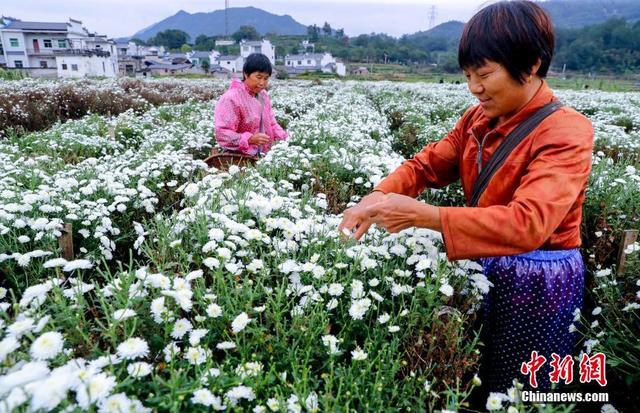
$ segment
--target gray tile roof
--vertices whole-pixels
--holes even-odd
[[[66,23],[39,22],[13,21],[12,21],[4,28],[9,29],[36,30],[55,31],[67,31],[69,25]]]
[[[229,61],[233,61],[239,58],[241,56],[235,55],[222,55],[224,56],[219,56],[218,59],[220,61],[226,60]]]
[[[314,54],[301,54],[291,55],[285,56],[285,59],[290,60],[301,60],[310,59],[321,60],[324,56],[324,54],[318,53]]]
[[[151,70],[158,69],[177,70],[188,69],[186,68],[190,68],[194,65],[188,64],[174,64],[176,65],[168,64],[152,64],[147,66],[148,69],[153,69]]]
[[[210,55],[209,52],[203,51],[196,51],[191,54],[192,59],[193,58],[209,58]]]

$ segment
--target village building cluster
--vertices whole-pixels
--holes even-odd
[[[329,53],[305,53],[276,57],[274,45],[267,39],[252,41],[243,40],[239,43],[240,55],[222,55],[218,50],[172,53],[161,46],[142,46],[132,42],[119,43],[108,37],[87,30],[79,20],[71,19],[66,22],[30,22],[4,17],[0,19],[0,68],[23,71],[32,77],[68,78],[129,76],[142,77],[169,75],[180,73],[207,74],[222,77],[239,76],[245,60],[251,53],[261,53],[267,56],[276,69],[276,62],[280,62],[281,70],[292,76],[307,72],[335,73],[339,76],[346,76],[346,66]],[[234,40],[218,40],[215,49],[236,45]],[[301,50],[307,50],[311,43],[303,40]]]

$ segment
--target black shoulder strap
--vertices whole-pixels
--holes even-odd
[[[562,107],[562,103],[558,101],[554,101],[549,103],[541,108],[530,117],[518,125],[505,139],[496,150],[480,173],[474,185],[470,202],[471,207],[477,206],[480,198],[493,176],[506,160],[515,147],[523,140],[547,117]]]

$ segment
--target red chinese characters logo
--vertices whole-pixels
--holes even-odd
[[[590,357],[586,354],[583,354],[580,363],[580,383],[586,383],[594,380],[598,382],[599,385],[603,387],[607,385],[606,372],[606,356],[601,353],[597,353]]]
[[[538,355],[537,351],[531,351],[531,361],[527,363],[523,362],[520,370],[523,375],[530,374],[529,383],[532,388],[537,388],[537,380],[536,376],[537,372],[542,366],[546,362],[546,358],[542,355]]]
[[[597,353],[592,356],[583,353],[579,366],[580,382],[585,383],[595,381],[604,387],[607,383],[606,374],[606,356],[601,353]],[[566,384],[570,384],[573,380],[573,373],[574,361],[570,355],[567,355],[563,358],[556,353],[552,353],[552,359],[550,363],[551,369],[549,375],[551,383],[558,383],[562,380]],[[529,383],[532,388],[538,388],[537,376],[537,372],[547,361],[543,355],[539,355],[537,351],[532,351],[530,361],[522,363],[520,370],[523,375],[529,375]]]

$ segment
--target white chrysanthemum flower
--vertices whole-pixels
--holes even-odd
[[[245,312],[243,312],[237,316],[233,321],[231,326],[232,328],[232,333],[237,334],[243,330],[251,320]]]
[[[135,337],[129,339],[118,345],[117,350],[117,354],[121,357],[125,359],[130,360],[147,356],[149,351],[149,347],[146,341],[140,338]]]
[[[267,405],[269,409],[273,412],[276,412],[280,410],[280,401],[274,398],[269,398],[267,401]]]
[[[377,319],[380,324],[384,324],[389,321],[391,317],[390,316],[388,313],[385,313],[381,315]]]
[[[210,390],[206,389],[199,389],[194,392],[191,400],[193,404],[200,404],[209,407],[213,407],[217,410],[221,410],[222,402],[221,398],[212,394]],[[214,407],[217,406],[218,408]]]
[[[506,395],[502,393],[491,392],[487,400],[486,405],[486,409],[490,411],[502,409],[502,401],[508,399]]]
[[[79,406],[85,410],[89,410],[90,404],[103,401],[111,392],[115,387],[117,383],[115,377],[103,373],[99,373],[90,376],[85,379],[81,378],[82,382],[76,389],[76,400]]]
[[[181,339],[182,337],[193,329],[193,327],[190,321],[184,318],[181,318],[175,322],[174,327],[171,333],[171,337],[177,339]]]
[[[13,336],[19,338],[26,333],[32,331],[35,327],[33,318],[26,318],[21,320],[17,320],[13,323],[7,327],[7,332],[9,336]]]
[[[64,265],[63,270],[65,272],[69,272],[80,269],[90,269],[94,266],[92,262],[88,260],[80,259],[81,260],[76,260],[68,262]]]
[[[352,351],[351,350],[352,360],[359,361],[367,359],[368,355],[368,354],[359,347],[356,347],[356,349]]]
[[[371,306],[371,300],[367,298],[363,298],[365,299],[361,299],[353,301],[349,311],[350,316],[355,320],[361,320],[365,314]]]
[[[180,349],[176,343],[174,342],[170,342],[163,350],[163,352],[165,356],[164,358],[167,363],[171,361],[176,354],[177,356],[180,352]]]
[[[220,262],[218,259],[211,257],[209,257],[204,260],[203,261],[203,265],[204,265],[210,269],[219,268],[220,266]]]
[[[150,306],[150,310],[153,316],[155,322],[159,324],[163,322],[163,316],[162,316],[166,309],[165,304],[165,297],[159,297],[152,301]]]
[[[208,329],[195,329],[190,332],[189,339],[189,343],[193,346],[197,346],[200,342],[203,337],[208,333]]]
[[[319,406],[318,397],[316,393],[315,392],[311,392],[305,400],[305,405],[308,411],[311,412],[315,412],[319,411]]]
[[[391,333],[395,333],[399,331],[400,329],[400,327],[396,325],[393,325],[388,327],[388,331]]]
[[[341,353],[338,347],[338,340],[335,336],[331,335],[326,335],[322,337],[323,346],[324,345],[329,348],[329,354],[334,355],[340,354]]]
[[[234,387],[228,391],[225,395],[233,406],[237,405],[240,400],[245,399],[251,401],[255,399],[255,395],[252,389],[249,387],[241,385]]]
[[[137,378],[144,377],[148,375],[152,372],[152,368],[150,364],[145,362],[136,362],[128,365],[127,368],[127,372],[133,377]]]
[[[215,303],[212,303],[207,306],[206,312],[209,317],[214,318],[220,317],[222,314],[222,309],[219,305]]]
[[[204,348],[197,346],[199,347],[189,347],[185,353],[184,357],[190,364],[195,365],[199,365],[203,363],[207,360],[207,353]]]
[[[222,242],[224,239],[224,232],[222,229],[218,228],[213,228],[209,230],[208,235],[210,240],[213,240],[218,242]]]
[[[191,198],[198,194],[198,185],[194,183],[189,183],[183,190],[184,195],[188,198]]]
[[[99,408],[98,413],[116,413],[131,412],[133,404],[131,400],[127,397],[125,393],[119,393],[110,396],[99,403]]]
[[[344,288],[342,284],[338,283],[333,283],[329,285],[328,291],[329,295],[337,297],[342,295],[344,290]]]
[[[64,340],[62,334],[58,332],[47,332],[38,337],[32,344],[30,350],[30,354],[34,360],[49,360],[59,354],[63,350]]]
[[[236,344],[232,342],[221,342],[216,345],[217,350],[218,349],[223,350],[233,349],[236,348]]]
[[[20,344],[16,337],[12,336],[9,336],[0,341],[0,363],[4,362],[8,355],[20,347]]]
[[[130,309],[120,309],[122,310],[117,310],[113,313],[113,317],[116,321],[120,321],[136,316],[136,312]]]
[[[353,280],[351,284],[351,298],[355,299],[359,299],[364,297],[364,286],[361,280]]]
[[[43,265],[44,268],[49,268],[60,267],[65,266],[68,262],[66,259],[62,258],[54,258],[56,259],[51,259],[45,262]]]
[[[439,291],[443,294],[448,297],[450,297],[452,296],[454,291],[452,286],[448,284],[442,284],[439,289]]]
[[[230,249],[223,247],[221,247],[217,249],[217,252],[218,256],[224,260],[230,260],[232,256],[232,253]]]
[[[618,413],[618,411],[613,405],[609,404],[603,404],[601,408],[601,413]]]

